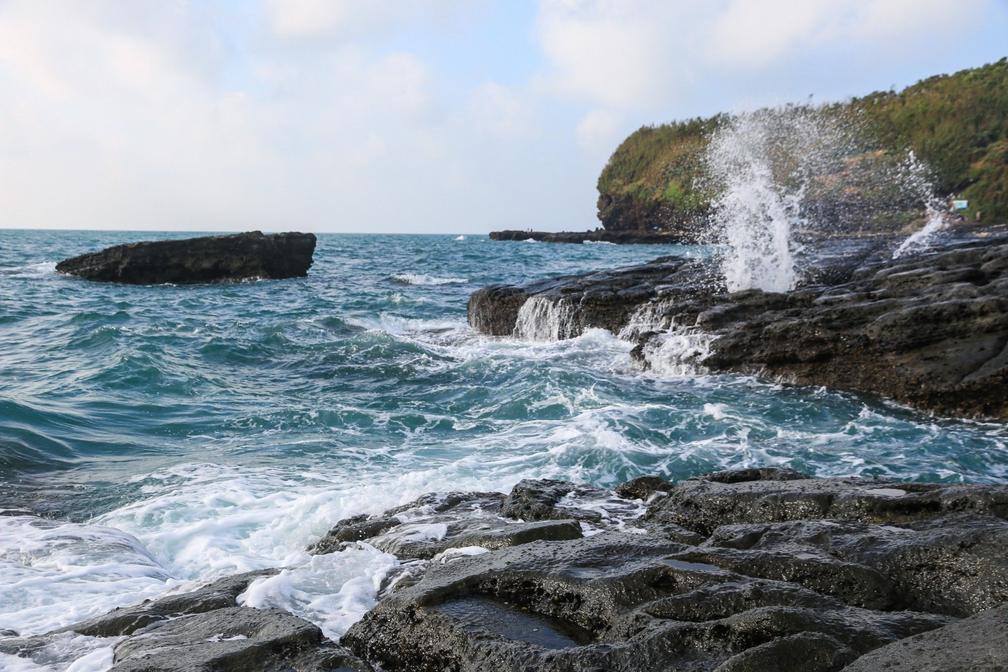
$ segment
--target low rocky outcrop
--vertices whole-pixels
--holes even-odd
[[[89,280],[135,284],[186,284],[255,279],[279,279],[305,276],[311,265],[317,237],[309,233],[288,233],[266,234],[256,231],[231,235],[141,242],[119,245],[60,261],[56,268],[58,272],[78,276]]]
[[[240,607],[234,601],[262,571],[226,578],[194,591],[120,609],[60,631],[115,638],[115,671],[234,670],[386,670],[390,672],[578,671],[653,672],[827,672],[879,670],[1003,670],[1008,651],[1008,486],[977,486],[844,478],[815,479],[785,468],[756,468],[714,473],[677,483],[647,475],[610,490],[554,480],[521,480],[509,494],[468,492],[429,495],[381,514],[342,520],[311,551],[336,554],[366,543],[398,554],[400,567],[380,587],[378,604],[346,632],[339,644],[326,639],[316,626],[281,610]],[[0,637],[0,652],[28,656],[52,642],[53,633],[32,638]]]
[[[469,324],[483,333],[541,339],[570,338],[589,328],[604,328],[637,342],[633,357],[646,367],[673,362],[709,371],[755,374],[778,380],[880,395],[938,413],[1008,420],[1008,237],[999,236],[950,245],[921,254],[895,259],[875,244],[855,247],[849,255],[825,256],[808,268],[797,288],[785,294],[751,290],[729,293],[711,260],[666,257],[640,266],[558,278],[521,287],[491,286],[474,292],[468,306]]]
[[[692,243],[697,241],[678,234],[666,231],[657,231],[645,229],[633,230],[617,230],[597,229],[592,231],[578,232],[551,232],[516,230],[493,231],[489,234],[490,240],[505,241],[529,241],[576,244],[591,243],[634,244],[669,244]]]
[[[282,610],[238,607],[235,600],[256,578],[273,574],[276,570],[264,570],[224,578],[193,591],[147,601],[137,606],[121,608],[49,634],[22,638],[0,638],[0,652],[27,658],[59,641],[63,634],[76,634],[115,639],[112,672],[320,672],[326,671],[373,672],[370,666],[324,636],[317,626]]]

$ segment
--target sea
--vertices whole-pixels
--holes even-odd
[[[555,478],[607,487],[647,473],[678,480],[721,469],[775,465],[819,476],[853,475],[946,482],[1003,483],[1008,479],[1008,432],[1003,425],[936,417],[876,398],[671,365],[644,372],[630,359],[631,344],[599,329],[562,341],[483,336],[466,325],[466,299],[477,288],[649,261],[662,255],[708,255],[705,247],[582,245],[491,241],[482,235],[321,235],[307,278],[191,286],[131,286],[88,282],[54,272],[61,258],[123,242],[192,236],[182,233],[0,230],[0,636],[42,634],[86,618],[233,573],[272,567],[290,570],[241,596],[243,605],[283,607],[320,625],[330,637],[338,637],[374,604],[379,587],[399,559],[364,544],[343,553],[312,557],[305,550],[341,518],[384,510],[427,493],[465,490],[506,491],[523,478]],[[66,633],[25,658],[0,653],[1,670],[105,670],[111,665],[113,640]]]

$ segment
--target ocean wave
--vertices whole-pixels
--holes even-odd
[[[400,273],[391,275],[391,279],[401,284],[437,286],[452,284],[463,284],[468,283],[468,279],[459,277],[443,277],[433,276],[426,274]]]

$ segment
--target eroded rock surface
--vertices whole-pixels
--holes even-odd
[[[57,264],[56,271],[91,280],[135,284],[185,284],[254,279],[279,279],[305,276],[312,262],[317,237],[309,233],[290,233],[266,234],[256,231],[231,235],[141,242],[119,245],[64,260]]]
[[[633,356],[646,367],[665,364],[668,359],[707,370],[751,373],[793,382],[875,394],[945,414],[1008,419],[1008,238],[1001,236],[950,245],[930,252],[894,260],[871,246],[860,246],[847,255],[824,256],[808,269],[797,289],[787,293],[769,293],[754,289],[729,294],[711,262],[700,259],[664,258],[641,266],[558,278],[521,287],[495,286],[476,291],[469,300],[469,324],[484,333],[542,339],[574,337],[589,328],[604,328],[638,343]]]
[[[383,513],[340,521],[311,551],[336,554],[364,543],[398,554],[400,563],[380,588],[378,604],[347,631],[338,645],[324,638],[318,627],[283,611],[236,606],[235,599],[260,572],[230,577],[193,591],[118,610],[52,635],[19,639],[0,636],[0,652],[29,656],[66,632],[115,637],[115,670],[368,670],[371,664],[389,672],[575,671],[656,672],[838,672],[842,670],[997,670],[1008,658],[1008,487],[911,483],[855,478],[814,479],[787,469],[769,468],[718,472],[676,483],[654,476],[635,479],[611,491],[554,480],[523,480],[509,494],[469,492],[429,495]]]
[[[719,473],[674,484],[652,476],[621,485],[618,492],[649,502],[643,517],[622,527],[601,525],[579,539],[532,542],[430,565],[409,584],[389,594],[342,638],[344,645],[387,670],[758,670],[831,671],[843,669],[872,651],[895,650],[901,640],[928,642],[927,634],[1008,601],[1008,492],[1007,488],[897,483],[866,479],[812,479],[788,469],[753,469]],[[550,480],[520,482],[502,504],[500,511],[526,520],[571,517],[567,508],[615,496],[607,491]],[[990,648],[1008,656],[1008,648],[994,637]]]

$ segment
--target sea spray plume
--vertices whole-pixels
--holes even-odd
[[[917,158],[913,151],[909,150],[904,161],[898,167],[897,175],[901,177],[900,182],[905,185],[911,197],[924,204],[926,219],[923,227],[906,238],[893,253],[894,260],[907,255],[921,252],[931,247],[940,232],[947,227],[948,221],[942,201],[935,193],[930,168]]]
[[[714,241],[724,246],[720,261],[726,284],[730,292],[752,288],[780,292],[793,289],[798,277],[795,256],[798,249],[795,233],[807,226],[803,207],[809,182],[815,176],[836,170],[841,157],[850,150],[847,136],[833,118],[816,108],[788,107],[741,114],[731,117],[714,132],[707,149],[706,161],[712,192],[717,194],[712,203],[711,219]]]

